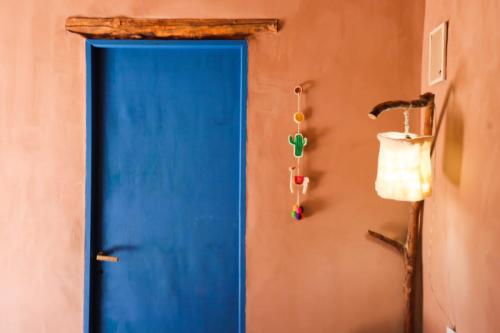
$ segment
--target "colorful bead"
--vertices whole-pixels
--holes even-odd
[[[298,206],[297,204],[294,204],[292,208],[291,216],[296,220],[301,220],[304,216],[303,212],[304,210],[302,206]]]
[[[299,111],[297,112],[295,112],[293,116],[294,121],[298,124],[302,122],[303,120],[304,122],[305,117],[303,113]]]
[[[302,185],[304,181],[304,179],[305,177],[300,175],[296,175],[295,177],[294,175],[294,180],[296,185]]]

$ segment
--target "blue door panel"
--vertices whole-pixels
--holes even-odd
[[[86,293],[88,298],[87,329],[94,332],[132,332],[219,333],[244,331],[244,239],[245,162],[246,43],[242,41],[195,41],[143,42],[124,41],[104,42],[92,41],[87,44],[91,70],[91,99],[90,122],[92,126],[90,146],[91,162],[88,172],[91,204],[87,206],[88,226],[92,231],[88,233]],[[97,251],[119,257],[119,263],[95,262]]]

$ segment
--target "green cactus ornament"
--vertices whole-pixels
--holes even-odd
[[[291,134],[288,138],[290,144],[294,146],[294,155],[296,158],[300,158],[303,156],[303,152],[304,148],[307,144],[307,138],[306,138],[300,133],[296,133],[293,138]]]

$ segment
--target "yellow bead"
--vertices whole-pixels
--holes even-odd
[[[303,113],[301,112],[297,112],[295,113],[294,113],[293,117],[295,122],[298,123],[302,123],[300,122],[304,121],[305,117]]]

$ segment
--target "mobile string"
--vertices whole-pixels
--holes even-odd
[[[301,192],[306,195],[309,183],[309,178],[304,176],[300,172],[300,160],[303,156],[304,148],[307,144],[307,138],[303,136],[300,130],[300,125],[305,119],[304,115],[301,111],[301,95],[304,89],[300,86],[295,86],[294,91],[297,97],[297,110],[293,115],[293,119],[297,126],[297,132],[293,135],[289,135],[288,140],[293,147],[294,158],[296,159],[296,166],[289,167],[290,179],[290,190],[293,195],[296,191],[296,201],[292,208],[291,216],[297,221],[301,220],[304,216],[304,208],[301,204],[300,200]]]

